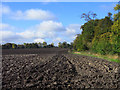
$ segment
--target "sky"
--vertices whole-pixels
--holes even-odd
[[[119,0],[0,0],[3,2],[119,2]]]
[[[104,18],[110,11],[113,15],[114,14],[118,12],[115,12],[113,8],[118,3],[116,2],[2,2],[2,4],[0,4],[0,7],[2,7],[2,10],[0,10],[0,18],[2,18],[2,22],[0,22],[0,33],[1,41],[2,44],[7,43],[12,43],[21,44],[25,43],[42,42],[46,42],[49,44],[53,42],[56,46],[58,42],[63,42],[65,41],[69,43],[74,41],[76,34],[81,34],[82,30],[79,28],[86,22],[83,18],[82,20],[81,17],[82,13],[87,13],[90,11],[91,11],[97,14],[97,19],[99,19]]]

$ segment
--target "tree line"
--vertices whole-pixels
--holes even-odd
[[[22,49],[29,48],[27,49],[34,48],[68,48],[72,49],[73,47],[73,43],[69,44],[66,42],[61,43],[60,41],[58,44],[58,46],[54,46],[54,43],[48,44],[46,43],[48,42],[42,42],[44,43],[38,42],[40,43],[29,43],[19,44],[11,43],[7,43],[2,45],[2,49]]]
[[[114,14],[112,18],[112,13],[109,12],[107,17],[106,15],[105,18],[99,19],[95,19],[96,16],[98,16],[94,13],[89,12],[88,14],[83,13],[81,18],[84,18],[87,22],[83,25],[81,26],[82,32],[82,33],[77,35],[76,39],[74,41],[73,46],[76,51],[89,51],[102,54],[113,54],[120,53],[120,11],[119,13],[120,9],[120,5],[118,3],[114,8],[115,11],[118,11],[118,13]]]

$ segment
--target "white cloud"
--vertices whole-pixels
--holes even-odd
[[[72,33],[72,35],[76,33],[76,30],[74,29],[67,28],[66,33],[67,35],[71,35]]]
[[[29,29],[24,31],[24,32],[18,33],[16,34],[22,36],[22,37],[27,39],[30,38],[48,38],[46,37],[50,38],[54,38],[58,32],[60,32],[64,30],[65,30],[65,29],[62,24],[63,23],[51,21],[43,21],[43,22],[37,25],[32,27],[32,28]]]
[[[74,41],[73,40],[75,39],[76,34],[79,34],[83,31],[81,30],[80,29],[80,24],[71,24],[67,26],[65,31],[61,33],[63,34],[59,35],[60,39],[61,37],[62,42],[65,41],[69,43]]]
[[[56,18],[54,14],[49,11],[40,9],[29,9],[23,12],[19,10],[20,11],[16,11],[15,14],[14,12],[12,17],[13,19],[22,20],[55,20]]]
[[[11,16],[12,16],[12,18],[16,19],[20,20],[18,19],[25,20],[44,20],[41,23],[28,28],[22,32],[19,31],[21,30],[17,28],[5,23],[0,23],[0,29],[1,35],[0,35],[2,38],[1,40],[4,42],[12,42],[16,43],[17,41],[17,43],[24,42],[22,43],[27,42],[44,42],[42,41],[52,42],[56,43],[65,41],[69,42],[73,40],[74,39],[76,34],[80,33],[80,25],[78,24],[71,24],[65,27],[61,22],[54,21],[52,20],[56,19],[55,15],[50,12],[46,10],[38,9],[30,9],[23,11],[19,10],[14,12],[12,10],[11,11],[9,7],[4,5],[3,7],[3,11],[1,13]],[[19,32],[16,31],[18,30]]]
[[[22,32],[13,32],[8,29],[5,29],[6,31],[1,32],[3,36],[1,37],[3,37],[2,41],[5,42],[11,42],[11,41],[15,43],[18,42],[16,43],[33,42],[42,42],[46,41],[48,43],[54,42],[56,46],[58,42],[64,42],[62,41],[71,42],[75,39],[76,34],[79,34],[80,32],[80,25],[78,24],[71,24],[66,27],[63,26],[61,22],[49,21],[44,21],[39,24],[34,26],[31,26],[33,27],[27,29]],[[11,27],[11,26],[7,24],[3,24],[2,27],[7,28]]]
[[[5,23],[0,23],[0,30],[4,31],[8,31],[9,30],[10,31],[15,29],[16,28],[10,25]]]
[[[10,25],[6,24],[0,23],[0,30],[10,27],[8,26]]]
[[[52,31],[63,31],[64,29],[64,28],[62,24],[63,23],[52,21],[44,21],[37,26],[37,27],[41,32],[41,30],[46,32],[47,30],[47,32]]]
[[[0,31],[1,34],[0,35],[1,39],[0,37],[0,41],[2,41],[2,43],[13,42],[19,39],[20,37],[17,35],[15,35],[17,34],[11,31]]]
[[[35,35],[34,31],[30,31],[28,30],[20,33],[16,33],[16,34],[21,36],[22,37],[26,39],[30,39],[35,37]]]
[[[43,10],[39,8],[35,9],[28,9],[24,11],[19,10],[15,11],[12,11],[9,6],[3,5],[0,4],[0,7],[2,7],[2,9],[0,9],[0,13],[1,17],[3,15],[9,15],[10,18],[18,20],[56,20],[57,19],[55,15],[51,12],[47,10]]]
[[[9,7],[4,5],[2,5],[2,14],[9,14],[11,11]]]
[[[63,40],[59,37],[58,37],[54,39],[53,42],[62,42]]]
[[[18,19],[16,20],[21,19],[25,19],[25,17],[24,13],[20,10],[19,10],[15,12],[14,12],[12,16],[13,19]]]
[[[61,22],[49,21],[43,21],[43,22],[36,26],[36,30],[37,30],[36,36],[40,37],[41,38],[47,38],[45,37],[50,38],[54,38],[58,36],[58,34],[59,34],[64,31],[66,30],[62,23]],[[42,36],[44,37],[41,37]]]
[[[0,43],[4,43],[11,42],[20,41],[18,39],[22,38],[20,36],[16,34],[17,33],[13,31],[16,29],[16,28],[8,24],[4,23],[0,23],[0,40],[1,42]]]
[[[8,15],[11,11],[9,7],[4,5],[0,4],[0,17],[2,17],[2,15],[6,15],[7,14]]]
[[[0,37],[2,37],[4,39],[11,37],[9,36],[14,36],[15,34],[13,32],[9,31],[0,31],[1,35],[0,33]]]
[[[74,34],[80,33],[80,25],[78,24],[70,24],[66,29],[66,34],[69,35],[76,35]]]
[[[36,31],[35,34],[36,37],[39,38],[46,38],[47,36],[48,35],[42,32],[43,31],[39,32],[41,31]]]
[[[57,42],[62,42],[66,41],[68,43],[72,42],[76,37],[76,33],[77,34],[81,33],[80,26],[79,24],[71,24],[67,26],[64,32],[63,30],[62,33],[59,33],[59,36],[53,39],[54,42],[59,43]]]
[[[41,43],[45,42],[45,40],[40,38],[36,39],[33,41],[38,43],[41,42]]]
[[[35,42],[40,42],[44,41],[53,42],[53,40],[58,36],[56,35],[60,35],[60,32],[65,32],[66,29],[65,28],[62,24],[61,22],[49,21],[45,21],[41,22],[41,23],[31,27],[31,28],[28,29],[22,32],[16,33],[16,35],[21,36],[23,39],[30,40],[30,39],[34,41]]]

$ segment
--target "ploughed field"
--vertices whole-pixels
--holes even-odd
[[[105,60],[92,57],[78,55],[68,54],[66,49],[57,49],[59,48],[54,49],[50,48],[52,49],[29,49],[11,50],[3,50],[2,63],[2,68],[3,66],[2,73],[2,89],[11,88],[59,88],[120,88],[120,79],[119,64],[114,62],[110,62]]]

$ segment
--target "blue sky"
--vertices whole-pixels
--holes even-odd
[[[47,41],[45,42],[50,43],[54,42],[56,46],[58,42],[61,42],[66,41],[70,43],[71,42],[75,39],[76,34],[77,34],[81,33],[80,26],[84,24],[85,23],[84,19],[82,19],[80,18],[82,14],[83,13],[87,13],[90,11],[91,11],[97,14],[97,18],[99,19],[103,18],[108,15],[106,14],[109,12],[113,13],[111,14],[118,13],[114,11],[113,8],[117,3],[113,2],[51,2],[47,3],[43,2],[3,2],[2,5],[2,14],[2,22],[0,26],[1,27],[2,35],[2,43],[6,43],[9,42],[13,43],[17,43],[17,44],[26,42],[30,43],[35,42],[40,42]]]

